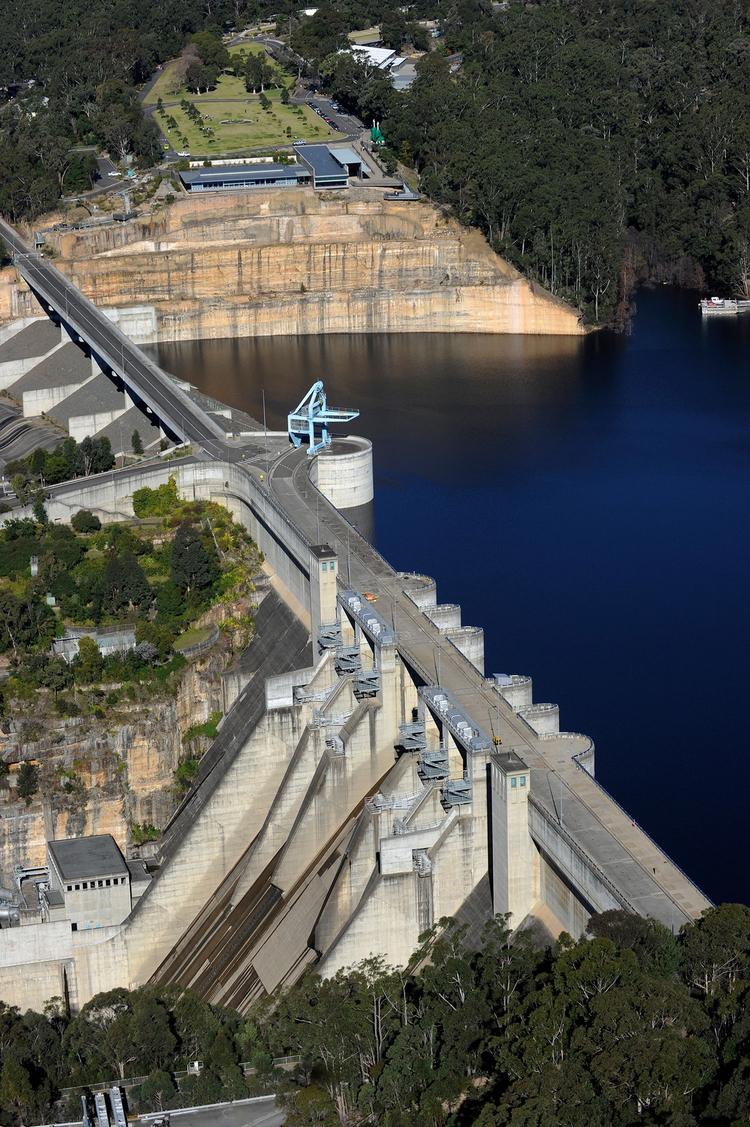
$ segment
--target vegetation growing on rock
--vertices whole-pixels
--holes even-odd
[[[157,700],[171,708],[186,672],[186,639],[213,640],[221,667],[250,640],[254,581],[262,558],[256,546],[222,506],[204,502],[182,502],[172,481],[142,498],[148,511],[162,513],[147,520],[104,525],[86,509],[74,514],[71,527],[24,518],[9,520],[0,534],[0,661],[7,674],[0,699],[0,712],[4,720],[3,750],[11,764],[22,761],[15,774],[16,794],[28,805],[36,795],[61,801],[69,811],[84,811],[88,797],[77,772],[59,760],[57,748],[70,740],[79,744],[95,732],[105,735],[138,721],[138,706],[146,723]],[[194,723],[189,710],[183,722],[189,726],[186,746],[195,769],[180,764],[174,782],[178,793],[187,787],[216,730],[221,713]],[[94,636],[84,635],[77,640],[78,653],[70,662],[52,652],[53,641],[71,629],[130,632],[130,649],[103,656]],[[168,786],[181,746],[179,730],[174,733],[174,759],[165,765],[164,787]],[[120,760],[106,760],[108,774]],[[6,769],[3,789],[12,782]]]

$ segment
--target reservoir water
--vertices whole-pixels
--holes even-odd
[[[332,406],[355,406],[362,414],[351,429],[373,439],[375,455],[375,544],[393,565],[434,575],[440,601],[461,603],[464,623],[484,626],[487,671],[531,673],[535,700],[559,702],[563,729],[588,733],[597,743],[597,777],[714,900],[750,900],[746,845],[750,752],[745,706],[750,717],[750,528],[750,315],[701,321],[696,294],[663,288],[639,293],[631,335],[599,334],[584,340],[435,334],[280,338],[164,344],[152,349],[164,367],[260,419],[264,389],[269,428],[279,429],[313,379],[324,378]]]

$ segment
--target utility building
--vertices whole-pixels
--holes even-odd
[[[51,919],[58,915],[69,920],[74,931],[120,924],[131,912],[131,872],[121,852],[110,834],[48,841],[48,851]]]

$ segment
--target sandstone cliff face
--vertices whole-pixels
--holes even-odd
[[[16,864],[36,866],[46,863],[46,840],[88,834],[111,833],[124,852],[130,843],[131,822],[163,827],[178,803],[172,774],[185,753],[181,738],[191,726],[203,723],[212,713],[222,711],[222,674],[232,652],[220,645],[203,660],[184,669],[176,699],[153,700],[146,709],[142,703],[120,704],[110,719],[40,720],[38,738],[29,740],[22,724],[0,734],[0,758],[11,764],[11,779],[20,760],[32,760],[39,766],[39,790],[29,807],[17,799],[13,785],[0,787],[0,883],[7,882]]]
[[[583,331],[575,310],[529,282],[493,252],[478,232],[464,229],[428,203],[387,201],[374,189],[357,188],[331,197],[302,190],[187,196],[149,217],[118,225],[50,236],[58,254],[56,264],[99,306],[122,310],[137,307],[150,313],[133,332],[142,340],[173,340],[215,337],[345,332],[403,331],[529,333],[579,335]],[[28,316],[29,306],[23,287],[0,285],[0,315]]]

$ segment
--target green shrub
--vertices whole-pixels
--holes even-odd
[[[18,797],[25,799],[26,805],[29,806],[33,796],[38,790],[38,770],[35,765],[29,762],[22,762],[18,773],[17,788]]]
[[[174,772],[174,780],[176,788],[179,794],[183,794],[190,788],[199,768],[199,759],[191,756],[181,760]]]
[[[182,738],[183,746],[200,737],[205,737],[212,740],[216,737],[218,729],[218,725],[222,718],[222,712],[213,712],[207,721],[202,724],[196,724],[187,729]]]
[[[130,822],[130,831],[134,844],[141,845],[147,842],[157,840],[161,835],[161,831],[153,825],[149,823],[144,823]]]
[[[170,477],[168,482],[159,486],[155,489],[144,487],[134,492],[133,497],[133,509],[136,516],[142,518],[153,516],[167,516],[177,508],[180,502],[175,477]]]
[[[99,518],[88,510],[83,509],[75,513],[71,519],[71,526],[77,533],[91,533],[101,530],[101,522]]]

